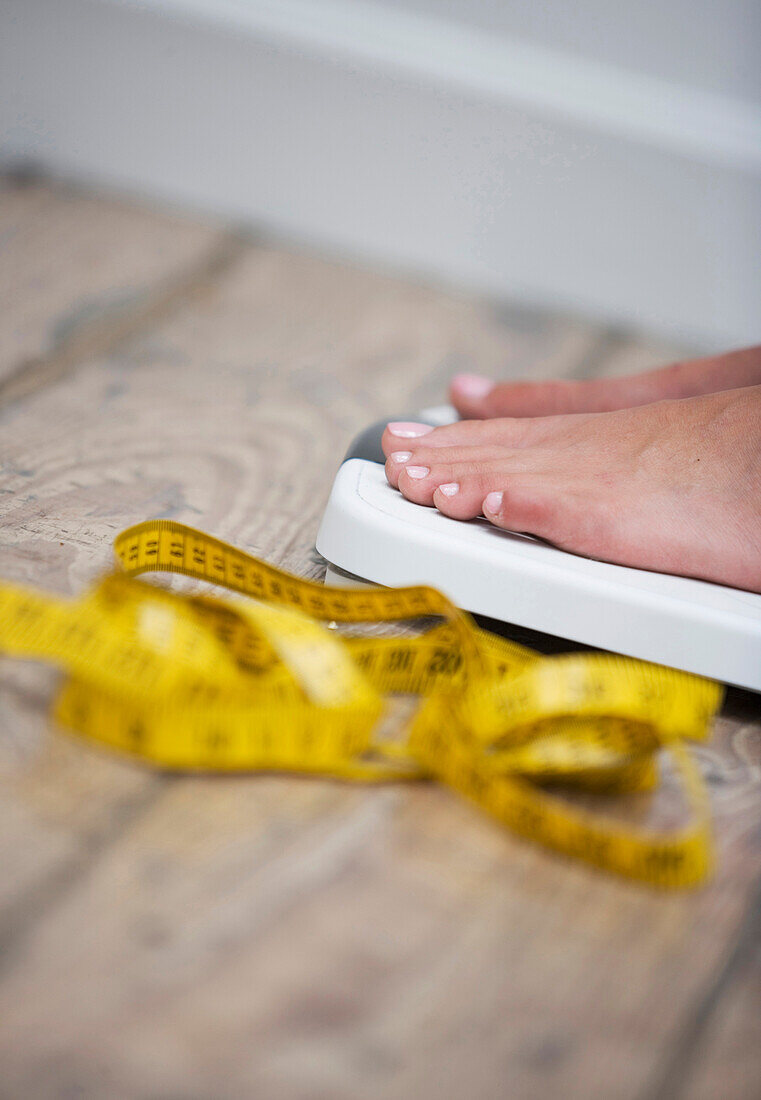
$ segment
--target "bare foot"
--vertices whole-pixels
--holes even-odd
[[[761,384],[761,345],[713,357],[676,363],[661,369],[621,378],[535,383],[496,383],[476,375],[458,375],[451,383],[450,398],[460,414],[467,419],[506,417],[542,416],[575,412],[600,412],[636,406],[666,399],[689,397]]]
[[[761,592],[761,385],[699,397],[666,401],[617,411],[534,418],[466,421],[434,429],[424,425],[388,425],[383,437],[388,481],[414,503],[435,506],[447,516],[466,521],[483,513],[497,527],[538,535],[564,549],[591,557],[641,568],[696,577]]]

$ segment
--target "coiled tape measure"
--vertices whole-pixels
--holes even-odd
[[[709,873],[712,857],[707,791],[684,739],[705,739],[723,694],[717,684],[684,673],[611,655],[592,653],[546,657],[484,631],[435,589],[331,589],[291,575],[203,533],[169,520],[137,524],[115,538],[115,552],[121,568],[75,602],[0,582],[0,652],[54,662],[69,674],[55,706],[55,718],[89,738],[166,769],[300,771],[370,782],[437,778],[521,836],[604,869],[663,888],[697,885]],[[646,791],[656,787],[660,749],[670,752],[683,783],[690,820],[670,833],[632,829],[555,795],[558,784],[590,792]],[[149,571],[181,573],[223,587],[248,599],[176,594],[133,578]],[[394,739],[375,733],[389,694],[420,695],[420,706]],[[348,625],[424,619],[424,630],[412,637],[372,637],[341,633]]]

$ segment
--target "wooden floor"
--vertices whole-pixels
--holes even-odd
[[[44,666],[0,662],[0,1095],[6,1100],[361,1100],[543,1098],[625,1100],[753,1100],[761,1095],[761,698],[731,691],[712,743],[698,753],[711,790],[719,853],[718,873],[709,887],[691,895],[665,896],[593,872],[517,840],[442,789],[427,786],[366,789],[311,779],[273,777],[191,778],[160,775],[96,750],[53,727],[45,716],[56,677]],[[333,473],[351,435],[374,418],[442,399],[447,378],[458,369],[497,375],[576,376],[634,369],[668,359],[674,350],[568,318],[475,300],[277,247],[206,224],[58,187],[7,182],[0,191],[0,322],[1,575],[61,592],[77,592],[111,563],[111,537],[126,524],[159,515],[190,522],[303,575],[318,578],[324,568],[312,546]]]

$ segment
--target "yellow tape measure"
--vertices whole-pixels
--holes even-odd
[[[114,549],[123,570],[106,577],[80,600],[67,601],[0,582],[0,651],[52,661],[69,673],[54,710],[58,720],[89,737],[164,768],[212,770],[295,770],[365,781],[438,778],[520,835],[602,868],[664,887],[692,886],[706,877],[711,863],[710,817],[706,790],[683,739],[705,739],[722,694],[717,684],[658,666],[604,654],[575,654],[549,658],[480,630],[469,617],[432,588],[338,590],[292,576],[210,536],[174,522],[158,520],[137,525],[117,536]],[[633,829],[589,811],[552,792],[559,785],[597,793],[648,791],[657,783],[657,753],[668,749],[682,779],[689,821],[670,833]],[[254,599],[221,599],[168,592],[132,578],[147,571],[180,572]],[[395,738],[376,733],[390,694],[420,695],[419,709]],[[371,637],[341,632],[341,625],[424,620],[415,636]]]

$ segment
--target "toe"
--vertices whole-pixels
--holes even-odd
[[[554,541],[560,519],[558,503],[560,493],[553,491],[552,484],[540,475],[534,476],[518,476],[498,482],[499,487],[491,489],[484,497],[482,503],[483,515],[494,525],[507,530],[531,534]]]
[[[481,514],[483,494],[475,479],[461,476],[459,480],[441,483],[436,489],[433,495],[433,503],[442,514],[454,519],[463,520],[473,519]]]
[[[586,410],[589,396],[583,392],[584,387],[575,381],[561,380],[535,383],[525,382],[493,384],[473,375],[461,375],[453,379],[450,389],[450,398],[460,415],[477,419],[506,417],[525,418],[552,416]]]
[[[638,540],[641,536],[641,528],[636,519],[632,525],[629,513],[623,515],[616,499],[608,493],[594,492],[588,484],[575,483],[538,473],[535,477],[516,478],[500,482],[498,487],[487,493],[483,501],[483,514],[492,524],[503,529],[535,535],[566,551],[601,560],[652,567],[642,555]]]
[[[409,450],[424,436],[430,436],[436,432],[430,425],[414,422],[390,422],[384,430],[381,441],[383,451],[387,458],[393,452]]]
[[[449,477],[437,476],[432,501],[442,513],[452,518],[466,520],[481,515],[483,501],[491,486],[497,483],[502,484],[510,481],[525,468],[522,452],[516,452],[513,456],[503,453],[498,457],[454,463],[444,468]]]
[[[445,448],[498,446],[504,448],[523,447],[541,439],[560,429],[557,417],[545,419],[524,419],[465,420],[433,429],[426,425],[388,424],[382,438],[382,448],[386,457],[396,452],[409,450],[415,452],[421,447],[430,448]]]
[[[450,480],[450,474],[447,467],[441,466],[432,468],[414,463],[408,463],[399,470],[397,485],[402,494],[409,500],[415,503],[429,506],[433,504],[433,495],[435,490],[440,483]]]
[[[398,488],[399,480],[399,476],[405,466],[412,458],[412,452],[408,450],[400,450],[389,453],[385,465],[385,471],[388,482],[395,488]]]
[[[488,396],[496,384],[486,377],[473,374],[459,374],[452,379],[449,390],[450,400],[462,417],[469,419],[481,419],[488,416]]]

